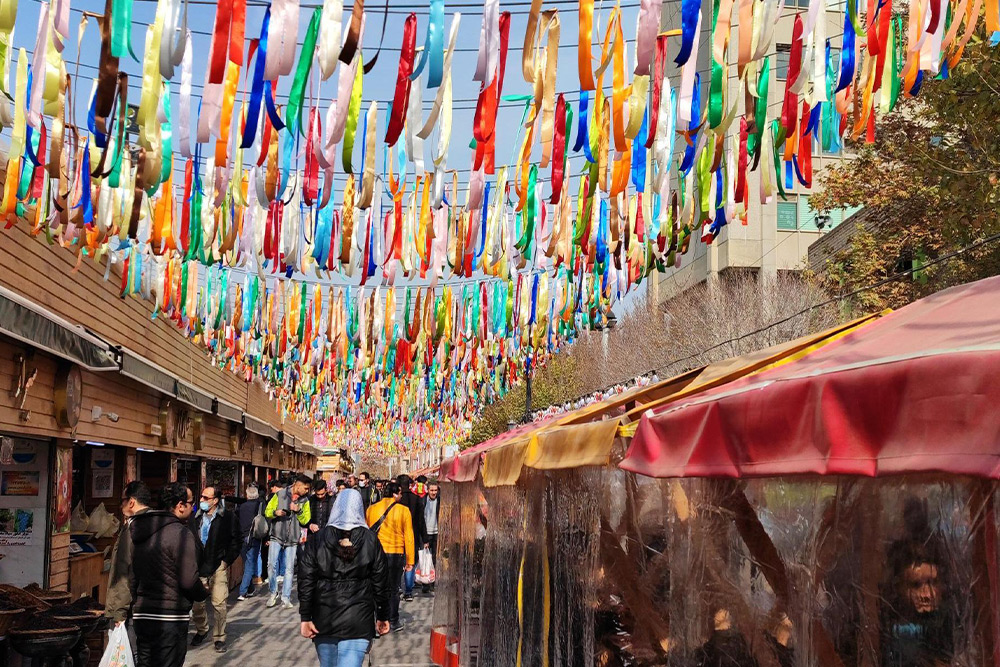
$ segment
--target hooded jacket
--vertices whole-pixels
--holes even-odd
[[[311,516],[311,510],[308,498],[302,497],[293,501],[291,487],[286,487],[272,495],[265,508],[265,516],[271,523],[270,537],[272,541],[282,546],[290,546],[298,544],[301,540],[302,528],[308,526]],[[292,512],[290,506],[294,501],[299,507],[298,512]],[[280,517],[275,514],[282,509],[285,513]]]
[[[186,524],[167,511],[150,511],[133,518],[130,527],[133,549],[132,568],[130,578],[133,607],[133,619],[187,622],[193,602],[203,601],[209,596],[199,577],[197,539]]]
[[[131,519],[126,519],[125,524],[120,531],[111,553],[105,615],[117,623],[125,620],[132,600],[130,590],[130,572],[132,567],[133,551],[130,528]],[[138,511],[135,516],[147,513],[150,509],[146,508]]]
[[[207,540],[201,548],[199,563],[199,575],[204,578],[210,578],[224,561],[228,567],[240,556],[242,542],[241,535],[236,515],[231,511],[227,509],[224,503],[220,501],[208,532]],[[191,520],[191,528],[196,538],[200,543],[200,534],[202,523],[205,519],[206,513],[200,510]]]
[[[314,539],[307,542],[299,562],[298,587],[300,617],[303,622],[313,621],[320,637],[337,640],[358,639],[373,639],[376,635],[375,620],[387,621],[389,616],[389,594],[388,571],[386,557],[377,537],[367,528],[357,527],[348,532],[338,529],[331,525],[323,528]],[[350,540],[350,547],[341,546],[341,540]]]

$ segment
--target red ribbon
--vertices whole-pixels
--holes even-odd
[[[666,60],[667,52],[667,35],[658,35],[656,42],[656,48],[654,68],[654,75],[652,95],[652,107],[650,112],[648,134],[646,145],[647,150],[652,148],[656,137],[657,125],[661,94],[664,64]]]
[[[217,8],[210,51],[209,83],[220,84],[224,81],[227,59],[236,64],[242,66],[243,62],[243,47],[245,36],[246,6],[246,0],[220,0]]]
[[[305,164],[303,191],[304,202],[308,206],[312,206],[319,196],[319,165],[313,145],[322,135],[322,122],[319,116],[319,108],[314,106],[310,111],[310,115],[307,139],[307,146]]]
[[[811,153],[812,141],[808,128],[810,112],[810,105],[805,100],[802,104],[802,114],[800,124],[801,134],[799,140],[799,165],[802,177],[805,187],[811,187],[812,177],[812,157]]]
[[[554,206],[560,202],[564,178],[564,164],[566,124],[565,97],[561,92],[558,96],[555,110],[553,152],[552,163],[552,196],[550,201]]]
[[[510,12],[502,12],[499,20],[500,38],[500,56],[497,73],[489,87],[481,89],[475,113],[473,132],[477,144],[473,171],[478,170],[485,164],[485,172],[493,175],[495,163],[495,140],[494,133],[497,115],[498,103],[502,93],[508,47],[510,27]]]
[[[796,126],[798,103],[798,95],[790,90],[792,85],[799,75],[801,68],[803,40],[803,27],[801,15],[796,15],[793,27],[793,34],[786,80],[784,99],[781,116],[781,123],[786,131],[785,137],[790,137],[794,134]]]
[[[410,77],[413,71],[416,43],[417,17],[412,11],[405,20],[396,86],[392,106],[391,113],[384,142],[390,146],[395,145],[404,127],[404,120],[407,109],[411,83]]]

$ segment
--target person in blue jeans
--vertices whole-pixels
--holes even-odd
[[[239,595],[238,600],[242,601],[253,596],[255,591],[253,583],[253,578],[261,575],[261,540],[255,538],[251,535],[253,520],[261,511],[261,501],[256,483],[251,482],[246,489],[246,501],[238,507],[238,515],[242,538],[242,555],[244,566],[244,573],[239,589]]]
[[[264,514],[271,522],[269,549],[269,586],[271,594],[266,606],[273,607],[278,604],[279,595],[277,578],[283,573],[282,589],[279,594],[283,608],[292,609],[291,597],[297,548],[303,537],[303,529],[309,524],[311,513],[307,495],[311,487],[312,479],[300,474],[290,485],[274,494],[267,503]],[[283,554],[285,560],[283,571],[279,569],[279,562]]]
[[[302,637],[313,640],[321,667],[361,667],[374,637],[389,632],[389,570],[386,556],[378,538],[368,527],[361,495],[355,489],[346,489],[337,495],[328,524],[305,544],[299,566],[298,593]]]

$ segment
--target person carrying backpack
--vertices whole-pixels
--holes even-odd
[[[373,532],[377,534],[387,558],[389,606],[389,622],[391,631],[396,632],[402,630],[403,626],[399,619],[399,589],[403,573],[412,571],[415,563],[415,543],[412,518],[409,509],[401,503],[402,489],[398,483],[392,482],[387,485],[388,497],[370,506],[367,511],[366,518]]]
[[[256,483],[252,482],[246,488],[246,501],[238,508],[238,515],[242,541],[242,554],[244,565],[244,574],[239,589],[238,601],[242,601],[254,595],[255,591],[254,578],[261,575],[261,552],[262,538],[266,538],[268,534],[268,522],[263,516],[263,503],[259,496],[259,490]],[[260,534],[261,526],[263,526],[263,535]]]

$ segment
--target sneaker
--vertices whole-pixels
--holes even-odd
[[[285,609],[293,609],[294,607],[293,603],[289,599],[285,598],[286,599],[282,599],[282,608]]]
[[[408,602],[414,600],[414,596],[411,594],[405,594],[403,598],[403,600]]]
[[[256,587],[252,584],[248,589],[246,595],[244,597],[249,598],[254,596],[256,592]]]
[[[227,649],[225,643],[221,641],[216,641],[214,644],[214,648],[217,653],[226,653]]]
[[[398,621],[395,623],[390,624],[390,632],[398,632],[402,631],[404,627],[402,623]]]
[[[208,636],[208,633],[196,633],[192,639],[191,644],[192,647],[197,647],[204,643]]]
[[[247,599],[247,595],[243,594],[242,594],[237,597],[237,601],[244,601]]]
[[[279,597],[280,596],[276,593],[271,596],[266,604],[266,608],[272,608],[278,604]]]

